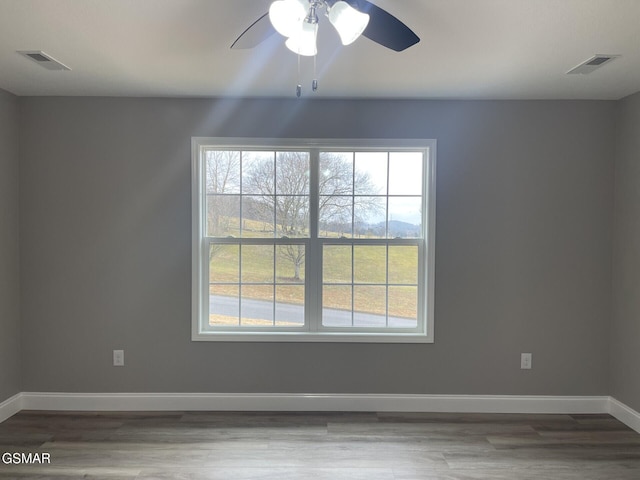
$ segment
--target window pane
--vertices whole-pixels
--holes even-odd
[[[276,193],[280,195],[309,195],[309,158],[310,156],[308,152],[277,152],[276,157]]]
[[[210,194],[240,194],[240,152],[236,151],[223,151],[209,150],[205,152],[205,173],[206,191]]]
[[[278,283],[289,282],[297,283],[304,282],[305,276],[305,245],[278,245],[276,248],[276,280]]]
[[[355,283],[367,283],[386,284],[386,246],[368,246],[356,245],[354,248],[354,279]]]
[[[387,195],[387,152],[355,152],[355,176],[354,187],[356,195]]]
[[[239,245],[228,245],[210,244],[209,256],[210,260],[209,275],[211,283],[239,283]]]
[[[375,238],[384,238],[386,233],[385,229],[386,225],[386,201],[385,197],[365,197],[355,197],[354,220],[354,236],[358,237]]]
[[[422,235],[422,197],[389,197],[389,213],[388,234],[389,238],[420,238]]]
[[[398,287],[390,286],[388,294],[389,310],[389,327],[398,328],[413,328],[417,327],[418,304],[418,287]]]
[[[418,246],[389,246],[388,253],[388,266],[389,284],[408,284],[417,285],[418,281]]]
[[[319,214],[319,237],[351,237],[352,233],[352,227],[353,197],[339,196],[321,196],[319,200],[320,209]]]
[[[281,195],[276,197],[276,218],[277,236],[284,236],[292,238],[305,237],[309,236],[309,196],[297,196]]]
[[[274,152],[254,151],[246,151],[242,153],[242,194],[269,195],[273,195],[275,191],[275,172],[274,161],[275,157]]]
[[[241,278],[243,283],[247,282],[274,283],[274,247],[270,245],[243,245],[241,251]]]
[[[299,327],[304,324],[304,294],[305,290],[303,285],[276,285],[275,322],[276,326],[284,327],[288,326]]]
[[[209,326],[239,326],[239,287],[228,285],[210,285],[209,290]]]
[[[207,195],[207,236],[216,237],[239,236],[240,198],[238,195]]]
[[[319,192],[321,196],[352,196],[354,191],[353,182],[353,160],[354,154],[350,152],[320,152],[319,157]]]
[[[391,152],[389,166],[389,195],[422,195],[422,169],[423,157],[422,152]]]
[[[241,326],[245,327],[258,326],[273,326],[273,313],[274,305],[273,300],[274,290],[273,285],[242,285],[241,316]]]
[[[386,286],[360,286],[356,285],[354,288],[354,326],[359,327],[386,327]]]
[[[322,301],[323,305],[322,322],[322,326],[343,327],[348,327],[352,326],[352,285],[344,286],[323,285]]]
[[[323,249],[323,283],[352,283],[352,249],[351,245],[325,245]]]
[[[265,238],[273,238],[274,234],[275,206],[274,207],[275,200],[273,196],[242,196],[242,237]]]

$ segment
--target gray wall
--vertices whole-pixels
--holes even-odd
[[[20,362],[19,273],[18,217],[18,98],[0,89],[0,403],[20,391]]]
[[[613,197],[614,102],[562,101],[505,102],[318,100],[238,100],[99,98],[23,98],[21,105],[21,140],[20,215],[24,381],[25,391],[232,392],[327,392],[594,395],[608,394],[608,338],[611,307],[611,244]],[[192,136],[435,138],[438,142],[436,291],[435,345],[248,343],[195,343],[190,340],[190,140]],[[125,348],[127,367],[111,368],[111,349]],[[533,371],[519,370],[519,352],[533,352]]]
[[[611,395],[637,411],[640,411],[640,377],[637,372],[640,361],[640,92],[620,101],[618,107],[616,147],[615,185],[613,278],[614,294],[614,303],[611,339]]]

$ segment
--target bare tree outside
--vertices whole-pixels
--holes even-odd
[[[272,159],[264,159],[251,163],[243,173],[244,188],[254,194],[248,197],[246,214],[258,219],[268,219],[273,220],[275,214],[275,227],[277,236],[298,237],[308,237],[309,225],[309,155],[305,152],[278,152],[276,162]]]
[[[305,152],[278,152],[276,160],[266,159],[252,163],[242,178],[248,190],[260,194],[249,197],[251,201],[247,206],[256,218],[274,218],[275,213],[275,231],[277,236],[286,237],[307,237],[309,233],[309,154]],[[292,262],[294,269],[294,275],[293,280],[300,281],[300,269],[304,264],[305,254],[304,245],[284,245],[278,247],[281,256]]]
[[[217,237],[226,236],[230,231],[233,212],[237,210],[239,199],[240,190],[240,151],[225,151],[211,150],[206,152],[205,171],[207,202],[207,235]],[[220,246],[212,245],[209,253],[210,259],[216,254]]]
[[[247,171],[243,173],[243,180],[249,190],[260,195],[251,196],[252,202],[246,207],[256,219],[271,218],[275,215],[276,235],[284,237],[305,237],[309,235],[309,154],[305,152],[278,152],[275,161],[268,159],[253,163]],[[353,172],[353,161],[338,154],[322,153],[319,180],[319,189],[320,199],[319,218],[325,228],[330,228],[339,233],[351,232],[353,222],[364,222],[367,218],[359,218],[364,211],[369,213],[381,210],[381,199],[372,196],[378,193],[367,172]],[[300,269],[304,265],[305,251],[303,245],[287,245],[278,247],[282,256],[292,262],[294,269],[294,280],[300,280]],[[362,196],[361,207],[355,217],[353,210],[354,195]]]
[[[354,170],[351,154],[344,155],[339,153],[323,152],[320,158],[319,187],[319,217],[321,228],[326,229],[341,235],[351,235],[357,233],[358,225],[366,222],[370,216],[377,214],[383,209],[383,202],[381,198],[374,196],[380,193],[367,172]],[[357,196],[358,208],[354,208],[354,200]]]
[[[278,152],[274,155],[259,155],[241,160],[241,151],[210,150],[206,152],[207,236],[222,237],[238,234],[247,220],[261,226],[263,233],[274,232],[277,237],[294,238],[309,237],[309,210],[310,178],[309,153],[292,151]],[[361,226],[383,208],[381,197],[377,197],[377,188],[367,172],[354,171],[354,164],[351,154],[322,152],[320,157],[319,188],[319,218],[320,228],[337,236],[352,236],[368,232]],[[305,258],[305,246],[293,244],[278,246],[280,256],[290,261],[294,268],[293,280],[300,281]],[[219,245],[211,244],[210,259],[218,253]],[[240,205],[242,201],[242,218],[240,218]]]

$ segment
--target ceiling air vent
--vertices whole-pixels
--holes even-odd
[[[619,57],[621,55],[596,55],[591,58],[570,70],[566,74],[588,74]]]
[[[16,52],[33,61],[39,65],[49,70],[70,70],[72,69],[63,64],[49,55],[42,51],[18,51]]]

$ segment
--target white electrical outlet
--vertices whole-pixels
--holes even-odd
[[[521,356],[521,369],[531,369],[532,367],[532,354],[530,353],[522,353]]]
[[[113,366],[124,366],[124,350],[113,350]]]

